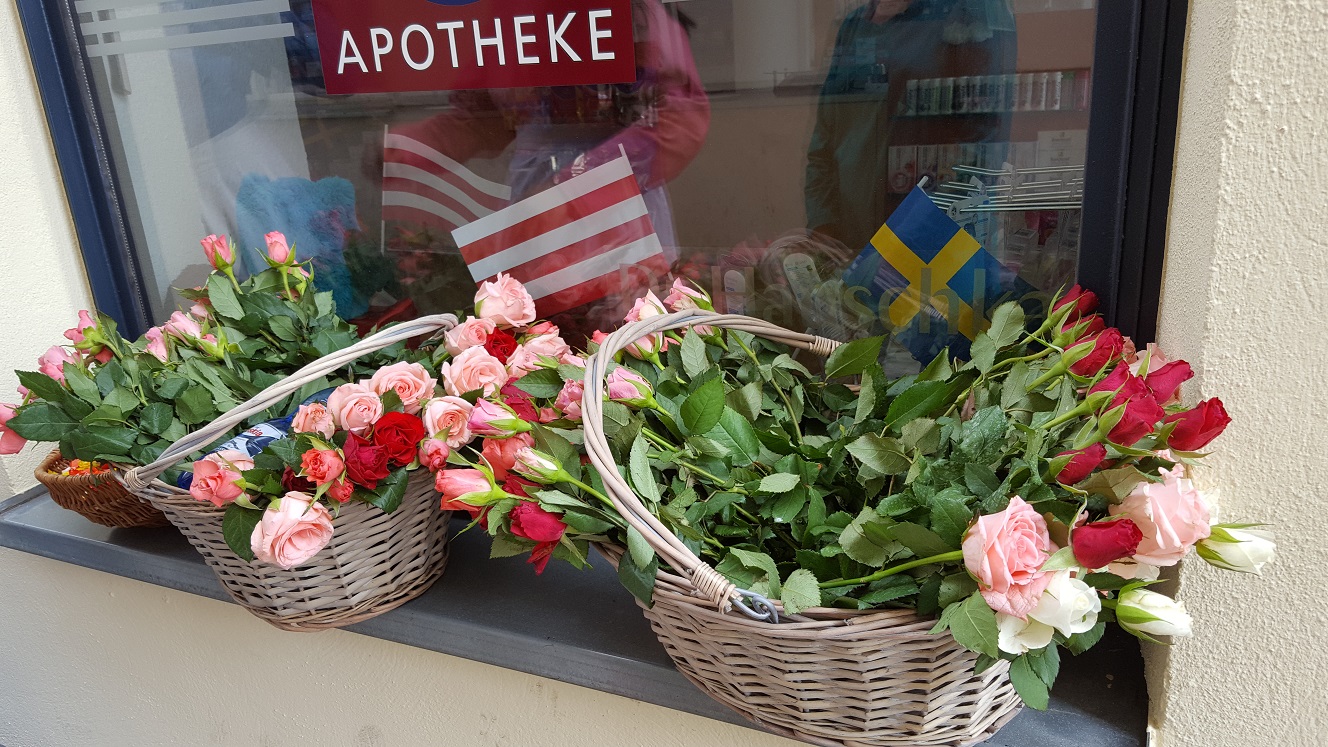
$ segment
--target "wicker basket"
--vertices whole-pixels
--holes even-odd
[[[657,574],[653,605],[644,612],[677,668],[708,695],[772,732],[817,745],[970,745],[988,738],[1017,713],[1022,704],[1007,679],[1008,665],[1001,661],[980,675],[972,674],[976,658],[946,634],[928,634],[934,622],[908,610],[862,611],[816,608],[781,617],[777,602],[768,609],[759,596],[739,589],[702,561],[646,509],[614,464],[602,427],[604,379],[612,357],[627,344],[648,334],[702,324],[744,331],[825,356],[839,345],[835,341],[790,331],[751,317],[685,310],[628,325],[610,335],[588,361],[582,409],[586,448],[618,512],[644,536],[674,572],[662,570]],[[623,555],[621,547],[601,547],[615,564]]]
[[[235,601],[274,626],[287,630],[308,631],[340,627],[380,615],[422,594],[443,572],[448,556],[447,534],[449,513],[437,509],[432,476],[422,469],[410,476],[401,505],[391,514],[355,501],[344,506],[335,520],[332,541],[305,564],[289,570],[238,558],[225,542],[222,526],[224,509],[194,499],[187,491],[158,479],[162,472],[209,444],[252,415],[259,413],[305,385],[367,354],[409,338],[448,330],[457,323],[453,315],[438,315],[391,327],[312,363],[169,447],[157,461],[119,475],[126,488],[162,511],[203,556]]]
[[[162,512],[126,491],[113,474],[66,476],[59,473],[70,464],[56,449],[35,470],[35,477],[48,491],[53,501],[61,507],[75,512],[92,522],[114,528],[167,527],[171,523]],[[113,473],[122,471],[122,467],[111,465]]]

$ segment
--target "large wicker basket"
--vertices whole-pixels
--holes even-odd
[[[403,340],[450,329],[457,322],[453,315],[438,315],[391,327],[312,363],[169,447],[157,462],[125,472],[120,479],[129,490],[163,511],[203,556],[229,594],[253,614],[284,630],[308,631],[345,626],[384,613],[422,594],[443,573],[448,553],[448,514],[436,506],[432,476],[424,469],[411,474],[401,505],[391,514],[355,501],[344,506],[335,520],[332,541],[304,565],[288,570],[238,558],[225,542],[222,527],[223,509],[194,499],[186,490],[158,479],[164,471],[303,386],[365,355]]]
[[[662,570],[657,574],[653,603],[644,613],[678,669],[706,693],[761,726],[785,736],[820,745],[970,745],[988,738],[1019,711],[1021,702],[1007,679],[1008,665],[1002,661],[976,677],[973,672],[976,656],[959,645],[949,634],[931,635],[928,631],[935,622],[907,610],[861,611],[815,608],[790,616],[751,592],[740,590],[702,561],[646,509],[616,467],[601,425],[604,381],[612,357],[627,344],[648,334],[702,324],[744,331],[826,356],[840,343],[790,331],[751,317],[684,311],[632,323],[609,335],[587,364],[583,410],[586,449],[619,513],[644,536],[674,572]],[[623,555],[621,547],[601,547],[615,564]]]
[[[169,526],[170,522],[161,511],[126,491],[113,473],[68,476],[59,474],[69,463],[56,448],[36,469],[35,477],[47,490],[53,501],[61,507],[75,512],[92,522],[114,528],[140,528]],[[112,472],[121,472],[123,467],[111,465]]]

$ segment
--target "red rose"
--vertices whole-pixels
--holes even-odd
[[[1073,342],[1069,346],[1094,338],[1099,334],[1105,330],[1105,324],[1101,316],[1097,315],[1089,316],[1086,320],[1080,319],[1071,319],[1065,322],[1062,328],[1062,332],[1069,332],[1079,325],[1084,325],[1079,330],[1078,334]]]
[[[538,412],[530,398],[529,394],[520,389],[513,384],[508,384],[499,391],[504,403],[514,411],[518,417],[527,422],[538,422]]]
[[[1079,284],[1075,284],[1054,306],[1052,310],[1057,310],[1068,304],[1073,304],[1074,308],[1069,314],[1068,319],[1079,319],[1092,313],[1097,309],[1099,302],[1098,298],[1094,292],[1084,290]]]
[[[517,339],[505,330],[498,329],[488,335],[484,348],[489,354],[505,364],[518,345]]]
[[[528,501],[521,501],[510,511],[510,522],[511,530],[514,535],[539,542],[558,542],[568,526],[559,519],[559,515],[548,512],[535,503]]]
[[[552,555],[553,550],[557,547],[558,542],[545,542],[537,545],[532,551],[527,563],[534,566],[537,575],[542,573]]]
[[[1073,485],[1085,479],[1102,463],[1106,456],[1106,448],[1100,443],[1095,443],[1083,449],[1063,452],[1057,456],[1073,455],[1070,461],[1060,471],[1056,477],[1057,481],[1066,485]]]
[[[316,485],[309,480],[299,475],[289,467],[285,467],[281,481],[282,487],[287,492],[300,492],[312,494],[316,491]]]
[[[1183,360],[1176,360],[1168,363],[1158,369],[1147,374],[1145,378],[1145,382],[1159,403],[1168,402],[1177,392],[1181,384],[1194,376],[1191,366]]]
[[[389,474],[388,462],[389,455],[385,448],[373,444],[356,434],[349,433],[343,448],[347,476],[354,484],[371,489],[376,488],[377,482]]]
[[[1167,441],[1169,447],[1182,451],[1191,452],[1200,450],[1221,434],[1231,421],[1220,399],[1213,398],[1200,403],[1193,408],[1167,417],[1165,422],[1176,424]]]
[[[1152,431],[1154,426],[1165,416],[1165,411],[1156,401],[1144,380],[1130,373],[1128,366],[1120,364],[1108,376],[1091,389],[1090,393],[1102,391],[1116,391],[1115,396],[1106,409],[1113,409],[1124,404],[1125,408],[1120,419],[1108,435],[1109,441],[1125,446],[1132,446]]]
[[[349,480],[342,478],[332,483],[329,487],[326,494],[333,499],[340,503],[345,503],[349,501],[352,496],[354,490],[354,486]]]
[[[1074,529],[1071,535],[1071,544],[1076,560],[1088,569],[1098,569],[1106,566],[1112,562],[1134,555],[1143,537],[1142,531],[1130,518],[1110,521],[1103,521],[1086,524]]]
[[[523,478],[513,475],[507,478],[501,485],[501,489],[508,494],[525,498],[529,498],[526,488],[538,484]]]
[[[385,450],[389,462],[397,466],[406,466],[416,459],[420,442],[427,436],[426,429],[419,417],[402,412],[390,412],[383,415],[374,425],[373,444]]]
[[[1094,348],[1088,355],[1071,365],[1070,372],[1080,376],[1093,376],[1107,366],[1120,360],[1124,349],[1124,339],[1117,328],[1107,328],[1094,338]]]

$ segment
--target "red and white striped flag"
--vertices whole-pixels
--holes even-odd
[[[384,220],[404,220],[437,227],[450,231],[507,206],[511,196],[510,187],[483,178],[460,163],[422,142],[403,135],[389,132],[385,135],[382,196]]]
[[[542,315],[554,314],[616,293],[637,290],[670,270],[629,161],[625,155],[453,231],[453,237],[478,284],[504,271],[524,284],[534,298]]]

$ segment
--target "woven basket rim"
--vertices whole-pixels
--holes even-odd
[[[57,447],[49,453],[34,471],[34,477],[44,484],[48,482],[77,487],[90,487],[100,485],[110,480],[118,480],[119,475],[132,468],[113,462],[104,462],[112,468],[106,473],[91,475],[64,475],[51,471],[51,467],[60,462],[67,462]]]

